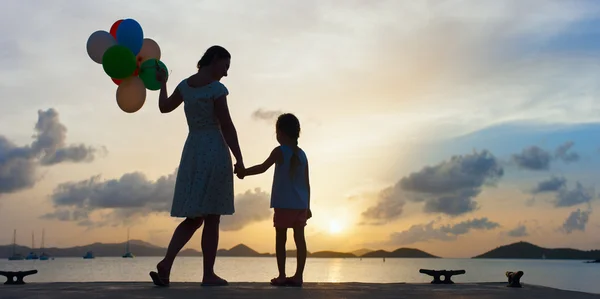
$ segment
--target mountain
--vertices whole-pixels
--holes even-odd
[[[366,249],[360,249],[358,250],[352,251],[351,253],[358,257],[358,256],[362,256],[373,251],[374,250]]]
[[[417,249],[411,248],[400,248],[390,252],[383,250],[378,250],[367,253],[361,256],[365,258],[423,258],[437,258],[437,256],[432,255],[428,253]]]
[[[121,243],[95,243],[87,245],[64,248],[58,248],[52,247],[43,249],[46,253],[53,257],[81,257],[88,251],[93,251],[96,257],[120,257],[125,253],[126,247],[126,242]],[[417,258],[436,257],[417,249],[405,248],[401,248],[392,252],[382,251],[384,250],[372,251],[366,249],[355,251],[356,253],[367,252],[362,255],[351,253],[330,251],[308,252],[306,256],[316,258],[349,258],[364,257]],[[159,257],[165,254],[166,248],[160,247],[141,240],[130,240],[130,251],[136,256],[154,256]],[[240,257],[274,257],[275,253],[260,253],[256,251],[244,244],[240,244],[228,249],[218,249],[217,256]],[[4,245],[0,247],[0,259],[8,258],[12,253],[12,245]],[[201,252],[195,249],[187,248],[180,252],[179,256],[202,256]],[[16,248],[17,253],[26,255],[33,250],[28,247],[17,245]],[[296,257],[296,250],[287,250],[286,256],[290,258]],[[40,254],[40,249],[36,248],[34,251]]]
[[[318,258],[354,258],[357,256],[351,253],[346,253],[330,251],[321,251],[319,252],[315,252],[308,255],[309,257]]]
[[[240,244],[235,246],[228,250],[224,249],[220,249],[217,251],[217,255],[219,256],[248,257],[255,257],[268,256],[268,254],[261,254],[247,246],[243,244]]]
[[[600,250],[585,251],[568,248],[556,248],[558,249],[545,248],[523,241],[498,247],[492,250],[477,256],[473,257],[474,258],[505,259],[541,259],[545,257],[547,259],[575,259],[579,260],[600,259]]]
[[[81,257],[88,251],[93,251],[96,257],[120,257],[126,252],[126,242],[121,243],[111,243],[107,244],[103,243],[95,243],[87,245],[64,248],[58,248],[54,247],[44,248],[44,252],[53,257]],[[139,240],[130,240],[130,251],[136,256],[161,256],[165,254],[166,248],[161,247]],[[0,247],[0,258],[6,258],[12,254],[12,245],[5,245]],[[32,251],[40,253],[40,249],[36,248],[33,250],[28,247],[17,245],[16,248],[16,252],[25,255]],[[193,249],[186,249],[181,252],[179,256],[201,256],[201,253]]]

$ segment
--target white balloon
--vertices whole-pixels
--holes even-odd
[[[102,65],[102,58],[107,49],[111,47],[116,44],[116,40],[107,31],[100,30],[91,34],[87,42],[87,52],[90,58],[95,62]]]

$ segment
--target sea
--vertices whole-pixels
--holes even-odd
[[[304,278],[305,282],[420,283],[429,283],[432,277],[419,273],[419,269],[450,270],[466,269],[466,274],[453,277],[454,283],[485,282],[506,282],[506,271],[525,271],[521,281],[523,285],[532,284],[567,290],[600,294],[600,285],[597,280],[600,275],[600,265],[577,260],[520,260],[498,259],[447,259],[375,258],[308,258],[306,265]],[[151,284],[148,272],[154,269],[161,257],[138,257],[132,258],[110,257],[98,257],[94,259],[72,258],[56,258],[52,260],[24,260],[18,261],[0,260],[0,271],[13,271],[37,269],[37,274],[25,278],[26,282],[78,282],[121,281],[146,281]],[[217,274],[231,282],[269,282],[277,273],[276,261],[274,257],[218,257],[215,267]],[[202,257],[178,257],[172,270],[171,282],[199,282],[202,278]],[[288,258],[286,266],[288,275],[294,275],[296,265],[295,258]]]

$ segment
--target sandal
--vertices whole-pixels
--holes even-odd
[[[271,280],[270,284],[274,286],[286,286],[287,284],[287,279],[285,278],[284,278],[279,277],[271,279]]]
[[[303,283],[303,281],[301,280],[299,280],[293,277],[289,277],[287,278],[286,279],[286,284],[287,286],[296,287],[302,287]]]
[[[149,274],[153,282],[156,286],[167,287],[168,287],[170,282],[169,279],[170,278],[161,278],[158,272],[152,271]]]
[[[202,281],[201,286],[205,287],[220,286],[227,286],[228,284],[228,282],[224,279],[220,279],[219,281],[209,282],[203,282]]]

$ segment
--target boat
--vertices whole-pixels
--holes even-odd
[[[39,257],[40,260],[49,260],[50,258],[50,257],[44,250],[45,236],[45,232],[43,229],[42,234],[42,239],[40,249],[41,253]]]
[[[130,243],[129,232],[129,228],[127,234],[126,252],[122,257],[125,258],[132,258],[136,257],[130,252]]]
[[[83,257],[83,259],[94,259],[95,257],[92,251],[88,251]]]
[[[32,245],[31,249],[32,251],[27,255],[26,260],[36,260],[40,258],[38,256],[34,251],[35,246],[34,241],[34,232],[32,232]]]
[[[15,228],[13,235],[13,241],[12,252],[11,256],[8,257],[8,260],[22,260],[26,259],[21,255],[22,254],[16,253],[16,230]]]

